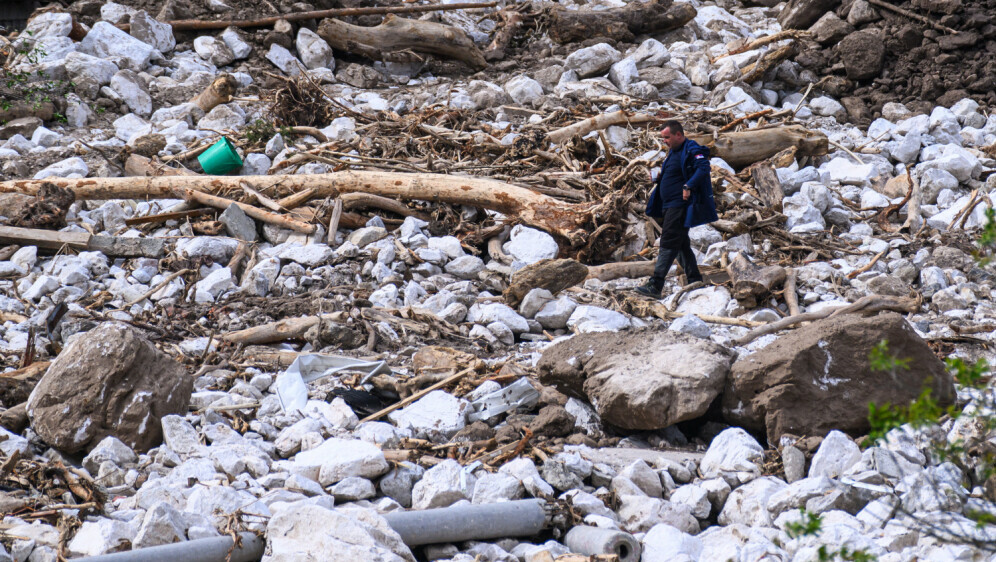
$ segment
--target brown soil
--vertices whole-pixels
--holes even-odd
[[[845,79],[844,61],[859,54],[838,44],[821,49],[815,42],[801,51],[795,60],[820,76],[837,76],[836,80],[829,81],[823,88],[833,95],[856,98],[848,108],[852,120],[863,121],[876,117],[886,102],[898,101],[917,111],[929,112],[934,105],[948,106],[965,97],[970,97],[985,106],[996,106],[996,25],[992,18],[996,11],[996,0],[976,0],[963,2],[962,7],[947,15],[942,10],[950,3],[931,0],[907,0],[892,3],[896,6],[927,17],[940,24],[960,31],[957,35],[945,34],[899,14],[876,7],[882,20],[858,26],[858,30],[876,30],[885,43],[885,56],[881,71],[875,79],[852,81]],[[845,1],[836,14],[845,20],[852,1]],[[855,119],[862,110],[866,113],[862,119]]]

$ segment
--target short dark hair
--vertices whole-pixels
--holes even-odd
[[[663,123],[662,131],[665,129],[669,129],[673,133],[678,133],[683,135],[684,131],[682,126],[679,121],[675,120],[668,120]]]

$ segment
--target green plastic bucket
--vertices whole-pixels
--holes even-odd
[[[225,137],[223,137],[214,144],[199,156],[198,160],[204,172],[210,175],[223,175],[243,166],[243,162],[232,143]]]

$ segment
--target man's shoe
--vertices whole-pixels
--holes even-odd
[[[635,291],[642,295],[657,299],[661,298],[661,289],[656,286],[652,281],[642,286],[636,288]]]

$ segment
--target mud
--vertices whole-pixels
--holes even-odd
[[[875,60],[876,41],[848,41],[847,36],[834,44],[821,46],[814,41],[795,58],[797,62],[821,76],[832,76],[822,84],[830,94],[850,99],[844,102],[853,121],[860,123],[878,116],[885,102],[902,102],[915,111],[928,112],[935,105],[949,106],[962,98],[971,97],[984,106],[996,106],[996,28],[993,18],[996,13],[996,0],[956,2],[933,0],[906,0],[893,5],[927,17],[932,21],[959,31],[957,35],[943,33],[905,16],[872,6],[879,19],[854,26],[855,33],[874,33],[885,47],[881,68],[869,78],[849,71],[854,61]],[[842,20],[847,20],[853,1],[846,1],[835,11]]]

